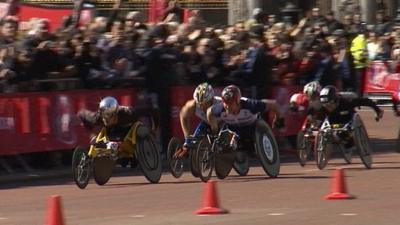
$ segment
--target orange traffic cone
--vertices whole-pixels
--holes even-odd
[[[61,200],[60,196],[55,195],[53,196],[52,196],[48,199],[46,215],[45,216],[45,225],[65,225],[62,213]]]
[[[194,213],[198,215],[211,214],[223,214],[228,213],[228,210],[223,209],[219,207],[219,203],[216,190],[216,182],[212,180],[209,180],[205,185],[204,191],[202,208],[198,209]]]
[[[347,190],[345,181],[344,176],[344,170],[340,168],[341,169],[336,169],[334,172],[333,179],[331,183],[331,193],[325,196],[324,195],[324,199],[329,200],[336,200],[347,199],[351,199],[355,198],[355,196],[347,194]]]

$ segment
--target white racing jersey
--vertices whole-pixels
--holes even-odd
[[[238,114],[228,114],[223,106],[222,102],[218,104],[212,106],[211,111],[213,115],[218,119],[216,120],[222,121],[227,124],[233,126],[238,127],[247,126],[252,124],[256,121],[258,117],[258,113],[264,113],[267,109],[267,104],[259,100],[251,99],[243,97],[240,100],[241,109]]]
[[[203,111],[198,105],[199,104],[196,104],[195,113],[196,116],[202,120],[202,121],[207,122],[207,117],[206,112]],[[211,107],[213,107],[213,106],[218,104],[222,104],[222,101],[221,97],[215,96],[213,100],[213,103]]]

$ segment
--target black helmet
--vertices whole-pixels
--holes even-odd
[[[338,98],[338,92],[336,88],[337,87],[331,86],[333,85],[328,85],[321,90],[320,95],[320,101],[321,103],[336,102]]]

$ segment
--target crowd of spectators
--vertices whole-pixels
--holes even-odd
[[[359,91],[360,77],[369,60],[384,60],[400,58],[399,28],[379,10],[376,14],[376,24],[366,25],[361,19],[361,14],[346,15],[339,21],[332,12],[322,16],[317,7],[295,24],[286,18],[281,21],[274,15],[267,15],[260,9],[255,9],[251,19],[223,27],[209,26],[199,10],[192,10],[187,21],[183,21],[183,9],[174,1],[170,1],[162,22],[155,24],[145,23],[141,12],[134,11],[124,14],[120,12],[121,1],[117,1],[108,17],[96,17],[88,24],[79,24],[79,15],[84,1],[77,1],[73,14],[65,19],[64,24],[53,32],[49,31],[49,20],[33,18],[22,26],[16,17],[10,16],[2,18],[0,26],[0,92],[11,92],[41,91],[54,89],[58,79],[66,81],[70,78],[76,82],[70,88],[105,88],[135,85],[143,85],[151,91],[165,90],[169,85],[180,84],[195,84],[206,81],[215,85],[236,84],[242,87],[255,87],[251,95],[262,98],[273,84],[295,84],[302,85],[313,80],[318,80],[323,86],[333,84],[344,90]]]

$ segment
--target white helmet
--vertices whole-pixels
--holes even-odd
[[[321,86],[319,82],[318,81],[314,81],[305,85],[303,89],[303,92],[308,98],[318,96],[321,90]]]
[[[194,99],[196,103],[206,103],[211,101],[214,97],[214,90],[211,85],[210,85],[207,83],[203,83],[199,85],[198,85],[195,90],[193,94],[193,99]]]
[[[103,98],[99,104],[99,110],[102,112],[106,111],[111,112],[116,112],[118,108],[118,101],[113,97],[109,96],[104,98]]]

